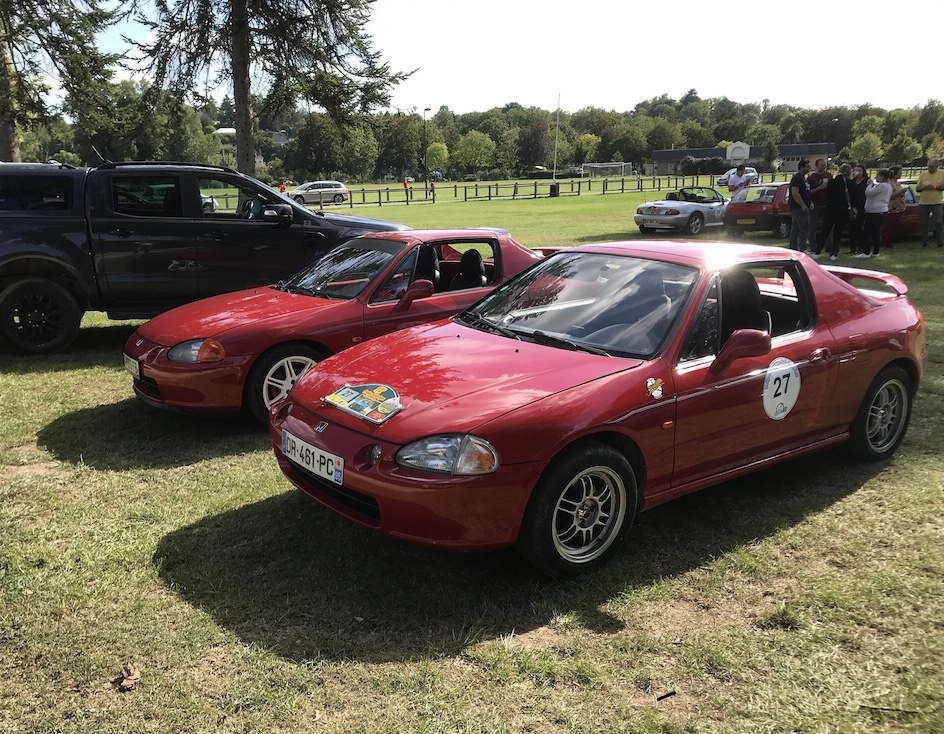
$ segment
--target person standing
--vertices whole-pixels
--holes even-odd
[[[741,189],[747,187],[750,183],[750,179],[745,174],[745,164],[741,164],[736,167],[735,173],[730,176],[728,182],[728,192],[732,195]]]
[[[852,209],[850,213],[850,247],[848,254],[854,255],[863,251],[863,229],[866,199],[865,195],[866,189],[871,180],[867,175],[864,166],[857,165],[853,167],[853,173],[851,181]]]
[[[919,193],[919,212],[922,228],[923,246],[928,247],[930,243],[929,234],[933,230],[939,247],[944,247],[944,202],[944,170],[939,168],[939,161],[935,159],[928,159],[927,170],[920,173],[915,190]]]
[[[852,207],[851,184],[850,180],[852,169],[849,164],[845,163],[839,167],[839,174],[831,180],[827,188],[826,202],[822,228],[817,236],[817,244],[816,253],[820,254],[825,246],[831,260],[838,260],[842,233],[849,221]]]
[[[834,175],[827,170],[827,161],[821,158],[815,161],[814,170],[806,177],[810,189],[812,206],[810,213],[811,225],[811,238],[815,238],[818,243],[817,230],[821,230],[826,209],[827,197],[827,188]]]
[[[906,208],[905,197],[908,190],[898,182],[902,173],[902,166],[896,165],[889,168],[889,183],[892,188],[888,212],[883,222],[881,232],[881,244],[883,249],[892,248],[900,220]]]
[[[790,186],[790,194],[788,198],[788,204],[792,220],[790,238],[790,249],[804,252],[808,249],[813,250],[810,238],[810,216],[811,202],[809,186],[806,177],[810,170],[810,162],[806,159],[801,159],[798,164],[798,170],[791,179]],[[819,257],[814,252],[813,258]]]
[[[888,211],[892,188],[888,180],[889,170],[880,168],[876,173],[875,180],[868,183],[865,194],[866,198],[863,231],[864,248],[856,257],[861,258],[874,258],[879,257],[881,242],[881,229],[883,221]]]

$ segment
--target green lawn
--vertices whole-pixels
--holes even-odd
[[[903,242],[876,264],[905,278],[928,323],[931,358],[906,441],[890,464],[862,465],[832,450],[686,497],[642,515],[625,549],[602,571],[565,583],[538,579],[510,552],[446,555],[381,537],[330,514],[290,487],[277,468],[265,434],[246,420],[201,419],[154,410],[134,400],[119,352],[134,326],[90,314],[72,351],[45,359],[0,355],[0,733],[255,732],[401,733],[745,734],[931,734],[944,731],[944,608],[942,602],[944,379],[944,251]],[[505,226],[525,245],[544,246],[639,237],[631,217],[640,195],[627,194],[354,209],[417,226]],[[119,691],[122,667],[131,661],[142,675],[134,691]]]

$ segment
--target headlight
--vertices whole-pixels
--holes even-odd
[[[214,362],[222,360],[225,356],[225,350],[221,344],[213,339],[194,339],[177,344],[168,351],[168,359],[173,362],[191,363]]]
[[[399,450],[396,456],[397,463],[404,467],[454,475],[476,475],[492,473],[500,467],[500,459],[496,450],[486,440],[470,435],[435,435],[410,443]]]

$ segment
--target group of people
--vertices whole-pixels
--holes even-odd
[[[849,254],[861,258],[877,258],[882,248],[893,247],[900,219],[906,208],[906,189],[899,182],[903,167],[897,165],[877,170],[873,180],[862,165],[842,164],[836,177],[828,171],[825,159],[816,159],[813,173],[808,160],[802,159],[790,183],[788,200],[792,221],[790,239],[790,249],[810,252],[814,258],[819,258],[825,249],[832,261],[838,259],[843,231],[848,226],[850,237]],[[937,160],[931,159],[917,180],[916,189],[919,195],[919,209],[924,247],[929,247],[932,231],[939,247],[944,247],[944,223],[941,218],[944,207],[944,171]]]

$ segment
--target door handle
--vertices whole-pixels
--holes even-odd
[[[814,351],[810,356],[810,362],[815,363],[824,362],[828,360],[831,356],[830,350],[827,348],[822,348]]]
[[[320,231],[313,232],[304,232],[304,239],[309,240],[323,240],[326,236],[324,232]]]
[[[132,236],[134,231],[124,228],[117,228],[107,233],[116,237],[124,239]]]
[[[201,239],[213,240],[218,242],[228,238],[230,236],[226,233],[221,231],[213,231],[205,234],[201,236]]]

